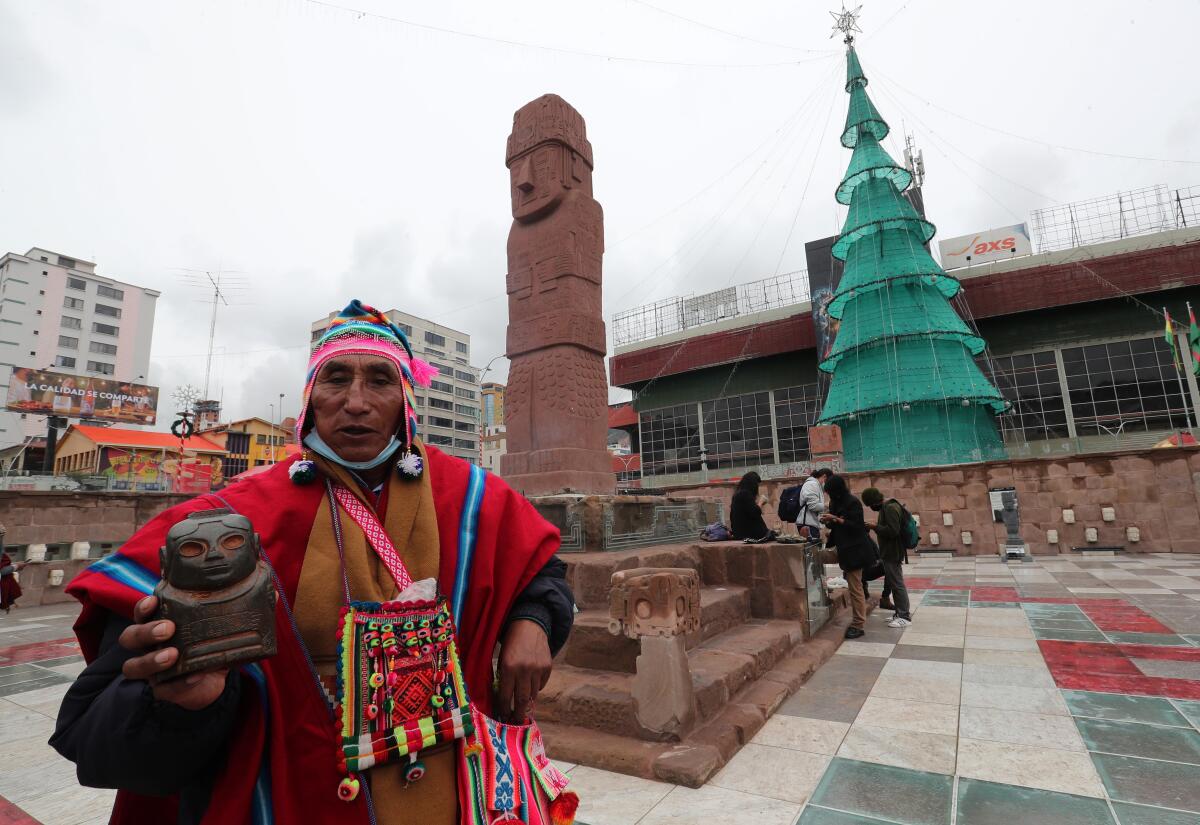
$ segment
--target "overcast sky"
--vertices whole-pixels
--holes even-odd
[[[150,380],[168,395],[179,383],[203,384],[209,316],[203,293],[183,283],[180,270],[236,270],[249,287],[219,318],[212,393],[233,417],[269,414],[267,404],[284,392],[286,413],[295,416],[311,321],[357,297],[382,308],[399,308],[469,332],[477,366],[504,351],[506,238],[511,221],[504,149],[514,109],[545,92],[560,93],[584,115],[595,154],[595,194],[606,212],[605,315],[672,295],[701,292],[804,268],[803,242],[837,232],[844,213],[832,196],[851,154],[837,142],[846,114],[843,47],[830,33],[832,3],[694,0],[468,3],[345,0],[359,13],[312,0],[0,0],[0,251],[22,252],[35,245],[97,262],[101,274],[160,290]],[[1011,0],[1007,3],[865,0],[858,47],[874,101],[894,129],[887,146],[898,158],[906,128],[925,152],[927,211],[942,238],[1026,220],[1030,209],[1159,183],[1200,184],[1200,86],[1196,85],[1200,4]],[[1180,164],[1075,151],[1193,161]],[[488,378],[503,380],[508,364],[502,358]]]

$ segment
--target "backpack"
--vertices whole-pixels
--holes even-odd
[[[904,505],[897,501],[896,503],[900,505],[902,514],[902,542],[905,550],[915,549],[918,545],[920,541],[920,534],[918,526],[914,518]]]
[[[714,522],[704,528],[701,532],[701,539],[705,541],[727,541],[733,539],[733,534],[726,526],[719,522]]]
[[[780,520],[786,523],[795,523],[802,509],[802,485],[786,488],[781,494],[777,514]]]

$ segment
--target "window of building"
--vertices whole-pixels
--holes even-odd
[[[1188,426],[1188,406],[1184,400],[1169,345],[1159,336],[1112,343],[1062,349],[1062,356],[1077,435],[1121,435],[1129,432],[1183,428]]]
[[[426,343],[439,347],[445,347],[446,341],[445,337],[429,331],[424,332],[424,339]]]
[[[474,400],[476,397],[476,391],[463,388],[455,388],[454,392],[457,397]]]
[[[85,291],[86,289],[87,282],[83,279],[72,277],[68,277],[66,286],[69,289],[81,291]]]
[[[63,307],[70,309],[83,309],[85,305],[84,300],[79,298],[65,297],[63,303]]]
[[[61,327],[68,329],[74,329],[78,330],[82,329],[82,319],[68,316],[61,316]]]
[[[109,355],[113,355],[117,354],[117,346],[110,344],[98,342],[91,342],[89,346],[89,351],[93,353],[97,353]]]
[[[74,349],[78,349],[79,342],[79,338],[75,337],[60,335],[58,339],[58,346],[62,348]]]
[[[477,445],[476,441],[468,439],[456,438],[453,441],[455,447],[462,449],[476,449]]]
[[[464,342],[456,341],[455,346],[456,352],[460,354],[467,355],[469,354],[469,345]]]
[[[60,255],[56,257],[58,265],[67,268],[74,268],[77,264],[76,260]]]
[[[433,380],[430,384],[431,389],[446,393],[454,393],[454,386],[444,381]]]
[[[704,422],[704,439],[709,469],[741,467],[774,463],[774,441],[770,423],[769,392],[760,392],[705,402],[701,405]]]
[[[454,406],[453,402],[433,397],[429,397],[428,402],[429,406],[437,409],[452,410]]]
[[[659,475],[692,472],[701,470],[699,418],[697,404],[685,404],[643,412],[640,416],[640,429],[643,470],[644,475]]]
[[[455,378],[461,381],[472,383],[476,383],[476,378],[473,373],[461,370],[454,370],[453,373]]]
[[[454,376],[454,371],[453,367],[430,360],[430,364],[438,369],[440,375],[448,378]]]
[[[104,362],[88,361],[87,364],[87,371],[94,372],[106,375],[113,375],[115,372],[115,366]]]
[[[100,304],[96,304],[95,311],[97,314],[115,318],[121,318],[121,309]]]
[[[817,384],[808,384],[774,391],[774,398],[776,429],[780,462],[787,463],[805,461],[810,457],[808,438],[808,429],[816,423],[820,409],[819,391]]]
[[[460,414],[472,417],[478,417],[479,413],[478,409],[473,406],[461,404],[455,404],[455,411]]]
[[[397,327],[406,335],[404,336],[412,337],[412,328],[410,324],[397,323]]]
[[[1054,352],[1047,350],[1029,354],[976,359],[985,375],[1000,391],[1011,407],[996,419],[1005,439],[1023,441],[1067,438],[1069,434],[1066,421],[1066,415]]]
[[[267,436],[264,434],[256,434],[256,445],[265,445],[267,442]]]
[[[452,419],[435,416],[429,416],[428,420],[430,425],[446,428],[453,428],[454,422]]]
[[[421,407],[425,406],[426,401],[424,396],[414,395],[417,407]]]
[[[115,326],[94,322],[92,325],[92,331],[96,333],[114,336],[119,335],[119,328]]]
[[[428,443],[441,446],[452,446],[454,442],[453,437],[433,433],[427,435],[425,439]]]
[[[425,416],[421,415],[416,415],[417,421],[418,424],[423,424],[425,419]]]
[[[476,431],[477,425],[472,422],[456,421],[454,424],[454,428],[459,431],[472,432]]]
[[[76,359],[73,357],[59,355],[55,357],[54,365],[57,367],[61,367],[74,368],[76,364]]]
[[[97,285],[97,295],[101,297],[110,298],[118,300],[123,300],[124,294],[123,290],[118,289],[104,285]]]

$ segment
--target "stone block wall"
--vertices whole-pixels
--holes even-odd
[[[1200,553],[1200,448],[1181,448],[1107,453],[1049,459],[1029,458],[966,465],[868,473],[845,473],[855,495],[871,485],[905,503],[921,520],[922,548],[928,547],[929,532],[939,532],[941,548],[968,555],[997,554],[1006,534],[1003,524],[993,523],[989,488],[1015,487],[1019,502],[1022,537],[1034,554],[1052,554],[1087,545],[1085,529],[1095,527],[1099,536],[1095,546],[1124,546],[1127,552],[1163,552]],[[672,490],[672,495],[729,500],[735,485],[726,482]],[[763,510],[769,525],[780,527],[775,514],[781,490],[799,483],[798,479],[764,480],[763,489],[771,501]],[[1141,541],[1132,544],[1125,535],[1128,527],[1138,527]],[[1102,521],[1102,508],[1114,508],[1115,522]],[[964,546],[961,537],[964,530],[972,533],[972,545]],[[1058,545],[1048,543],[1048,530],[1058,531]],[[1065,523],[1063,510],[1074,511],[1074,524]],[[953,526],[943,524],[945,513],[953,517]]]
[[[191,495],[135,493],[84,493],[49,491],[0,491],[0,521],[7,529],[6,544],[22,546],[33,543],[52,544],[86,541],[93,543],[122,543],[160,512],[190,499]]]

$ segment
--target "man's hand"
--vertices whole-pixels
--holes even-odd
[[[495,715],[500,721],[515,724],[523,724],[531,712],[537,695],[548,681],[552,666],[552,660],[547,635],[538,623],[530,620],[517,619],[510,624],[502,642],[499,661],[499,688],[496,699]]]
[[[123,631],[119,639],[120,646],[136,653],[148,651],[123,663],[123,675],[129,680],[148,680],[152,675],[167,670],[177,661],[180,652],[174,647],[154,648],[170,639],[175,633],[174,623],[168,620],[148,621],[157,609],[157,597],[150,596],[143,599],[135,606],[134,623]],[[199,672],[153,686],[152,691],[156,699],[176,704],[188,710],[200,710],[212,704],[224,691],[229,668]]]

